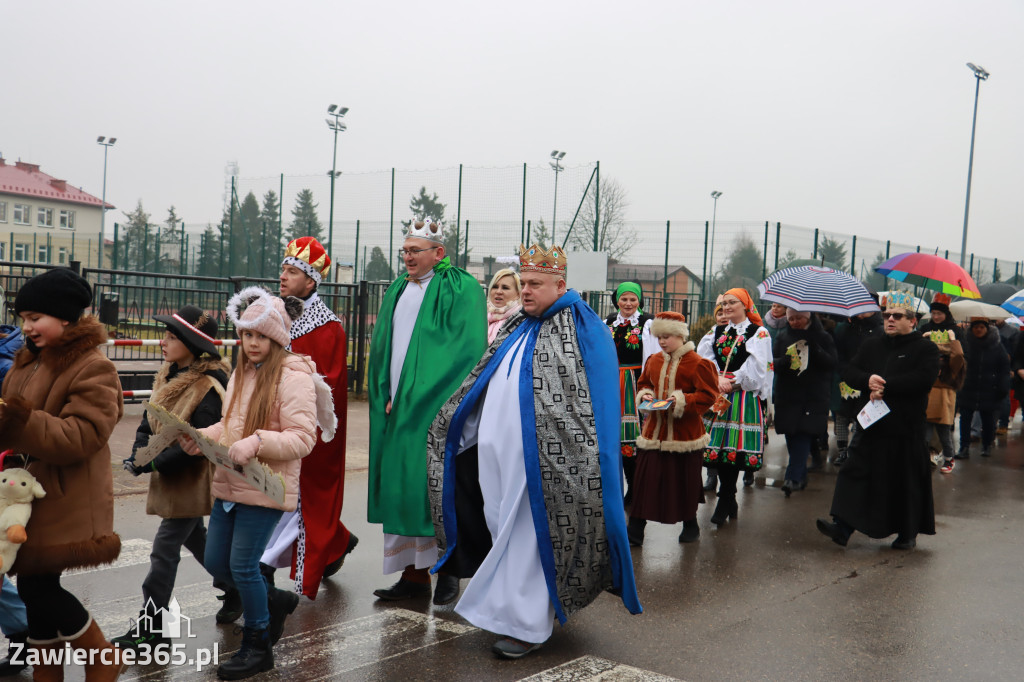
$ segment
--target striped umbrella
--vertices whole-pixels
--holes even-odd
[[[849,317],[865,312],[879,311],[879,307],[872,298],[864,284],[848,273],[822,266],[797,266],[776,271],[758,286],[761,299],[781,304],[799,311],[835,314]]]
[[[909,252],[892,257],[874,268],[876,272],[905,283],[960,297],[977,299],[981,297],[978,286],[970,275],[962,267],[940,256],[925,253]]]
[[[1019,317],[1024,316],[1024,289],[1023,289],[1013,294],[1002,303],[1001,307],[1014,315]]]

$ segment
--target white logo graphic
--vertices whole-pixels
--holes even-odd
[[[161,636],[168,639],[177,639],[182,637],[184,627],[184,637],[189,638],[198,637],[191,631],[191,619],[181,613],[179,604],[173,596],[167,608],[156,607],[151,598],[147,601],[143,613],[136,622],[134,633],[134,637],[141,637],[144,631]]]

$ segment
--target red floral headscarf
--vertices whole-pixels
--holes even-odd
[[[759,326],[763,326],[763,322],[755,306],[749,293],[744,288],[733,288],[726,291],[725,294],[734,296],[740,300],[747,312],[746,316],[749,321]]]

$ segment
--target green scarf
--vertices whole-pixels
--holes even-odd
[[[642,309],[644,304],[642,289],[640,285],[634,282],[623,282],[617,288],[615,296],[615,305],[618,309],[618,299],[625,293],[634,293],[638,299],[638,313],[644,314]]]
[[[384,524],[384,533],[416,537],[434,536],[433,521],[429,510],[426,462],[426,440],[428,428],[445,401],[452,395],[482,356],[487,347],[487,331],[485,297],[481,285],[467,271],[452,266],[447,256],[435,266],[417,317],[390,415],[384,412],[391,395],[390,376],[392,320],[396,305],[408,282],[404,276],[396,280],[385,293],[371,342],[368,375],[370,430],[368,522]]]

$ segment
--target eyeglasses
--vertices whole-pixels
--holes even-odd
[[[897,312],[890,313],[888,312],[883,312],[881,316],[885,319],[892,319],[898,321],[910,316],[903,313]]]
[[[441,247],[438,246],[431,247],[416,249],[406,249],[404,248],[399,250],[398,253],[400,257],[405,257],[406,255],[410,255],[414,256],[424,252],[434,250]]]

